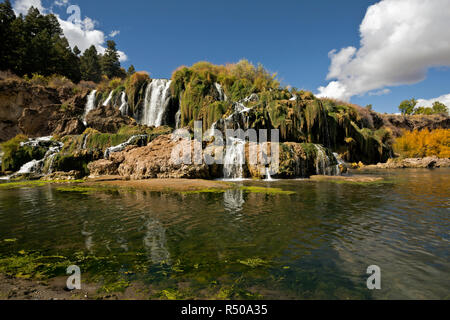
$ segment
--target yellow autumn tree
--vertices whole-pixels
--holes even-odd
[[[402,156],[408,158],[419,157],[436,156],[442,158],[450,158],[450,129],[437,129],[432,131],[426,130],[420,130],[422,131],[415,130],[411,132],[406,132],[400,137],[396,139],[394,146],[394,150]]]

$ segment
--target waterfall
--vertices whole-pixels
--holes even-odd
[[[104,101],[102,105],[104,106],[108,106],[111,100],[112,100],[113,92],[114,91],[111,91],[108,96],[106,100]]]
[[[274,181],[271,176],[270,173],[270,169],[271,168],[267,167],[265,169],[266,179],[264,180],[269,181]]]
[[[161,79],[153,79],[147,87],[145,97],[143,116],[138,122],[144,125],[157,127],[162,125],[164,113],[165,113],[170,101],[170,88],[171,80]]]
[[[87,101],[85,108],[85,111],[83,117],[83,122],[86,127],[87,125],[86,118],[88,114],[91,110],[95,109],[95,102],[96,94],[97,90],[93,90],[88,96]]]
[[[127,97],[125,92],[122,92],[121,97],[121,105],[119,109],[122,115],[124,116],[128,115],[129,106],[127,101]]]
[[[219,100],[222,101],[227,101],[228,99],[228,98],[224,92],[222,86],[218,83],[214,83],[216,89],[219,95]]]
[[[342,173],[340,167],[341,165],[345,165],[345,163],[340,157],[337,153],[333,153],[333,155],[335,158],[337,162],[336,168],[335,171],[336,169],[336,174],[339,175]]]
[[[337,175],[341,172],[340,171],[338,166],[332,165],[333,162],[337,162],[337,159],[333,159],[336,161],[331,161],[329,157],[327,155],[326,151],[323,146],[319,145],[314,145],[316,149],[317,153],[315,162],[316,170],[316,174],[319,175]]]
[[[53,170],[53,162],[55,157],[59,153],[63,146],[63,144],[57,141],[57,145],[49,148],[43,158],[39,160],[35,159],[23,165],[13,176],[24,174],[36,173],[38,174],[42,173],[46,161],[50,161],[48,173],[51,173]]]
[[[131,137],[125,142],[116,146],[112,146],[112,147],[106,149],[104,153],[104,159],[108,159],[111,153],[123,151],[127,146],[132,145],[136,145],[145,140],[146,141],[148,136],[146,135],[134,135]]]
[[[181,110],[178,110],[175,116],[175,129],[179,129],[181,124]]]
[[[245,162],[245,140],[240,139],[232,137],[228,137],[227,141],[226,152],[224,159],[224,179],[234,179],[236,180],[243,179],[243,165]]]

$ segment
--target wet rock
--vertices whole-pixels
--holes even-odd
[[[41,180],[49,181],[54,180],[76,180],[81,178],[82,176],[81,172],[80,171],[72,170],[73,171],[65,172],[57,172],[51,173],[41,178]]]

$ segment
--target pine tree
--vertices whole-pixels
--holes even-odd
[[[117,77],[123,77],[125,76],[121,68],[119,58],[119,54],[116,48],[116,44],[112,39],[107,42],[107,48],[104,54],[101,59],[102,73],[110,79]]]
[[[131,76],[132,75],[136,72],[135,69],[134,65],[130,65],[130,66],[127,71],[127,76]]]
[[[88,49],[87,49],[81,57],[80,60],[81,79],[87,81],[100,82],[102,74],[99,56],[96,49],[93,45]]]
[[[14,45],[15,41],[13,32],[12,25],[16,17],[9,0],[7,0],[3,3],[0,3],[0,58],[0,70],[14,70]]]

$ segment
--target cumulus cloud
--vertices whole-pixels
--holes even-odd
[[[443,66],[450,66],[450,0],[383,0],[369,7],[360,26],[360,32],[361,40],[359,49],[352,47],[347,47],[340,50],[332,50],[329,54],[331,62],[326,80],[332,80],[327,86],[318,88],[318,97],[331,97],[348,101],[352,96],[365,94],[369,92],[373,94],[387,94],[386,87],[417,83],[425,80],[428,68]]]
[[[59,15],[55,14],[68,41],[72,48],[76,46],[83,52],[92,45],[94,45],[100,53],[104,53],[106,49],[105,46],[105,42],[106,36],[104,32],[96,28],[97,22],[89,17],[84,17],[84,19],[80,21],[74,21],[69,19],[65,20]],[[38,8],[41,13],[47,13],[52,11],[42,6],[41,0],[15,0],[13,7],[16,14],[22,13],[26,14],[31,6]],[[59,7],[65,7],[69,5],[69,0],[56,0],[53,4]],[[121,63],[129,58],[127,56],[123,51],[118,51]],[[73,10],[67,13],[72,14]]]
[[[428,99],[420,99],[416,100],[418,101],[417,107],[430,107],[434,104],[433,103],[437,101],[443,103],[447,108],[448,110],[450,107],[450,94],[446,94],[436,98]]]
[[[45,11],[46,11],[42,5],[42,4],[41,0],[16,0],[14,3],[13,8],[16,14],[21,14],[26,15],[30,7],[32,6],[38,9],[41,13],[45,13]]]

